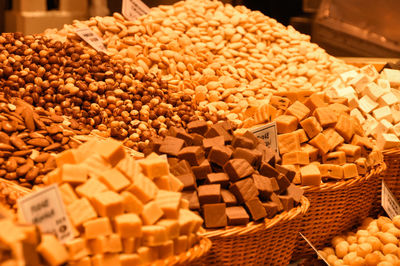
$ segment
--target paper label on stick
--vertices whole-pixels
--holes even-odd
[[[19,213],[23,216],[21,218],[28,223],[38,225],[42,232],[49,233],[53,233],[62,243],[73,238],[72,227],[68,218],[57,184],[53,184],[38,191],[27,195],[19,199],[18,200]]]
[[[145,15],[149,13],[150,12],[150,8],[140,0],[123,0],[122,5],[122,13],[125,17],[127,19],[131,21],[132,21],[143,15]]]
[[[277,134],[277,126],[275,120],[274,122],[259,126],[252,128],[249,129],[250,133],[251,132],[257,137],[265,141],[266,146],[272,149],[278,154],[279,154],[279,150]]]
[[[97,51],[107,53],[107,50],[105,46],[104,47],[104,42],[102,38],[101,38],[94,32],[89,28],[80,28],[75,30],[76,34],[80,37],[86,42],[93,48]]]
[[[381,193],[382,203],[381,201],[382,206],[390,218],[392,219],[396,216],[400,214],[400,207],[399,203],[384,181],[382,179],[382,195]]]
[[[319,259],[321,259],[329,266],[329,264],[321,255],[312,243],[300,232],[299,233],[302,237],[311,247],[316,253],[317,254]]]

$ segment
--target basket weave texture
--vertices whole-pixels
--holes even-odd
[[[386,162],[387,167],[386,171],[382,174],[383,179],[388,187],[391,191],[398,201],[400,201],[400,148],[394,148],[396,149],[386,150],[388,151],[383,151],[384,158],[385,164]],[[379,199],[381,195],[379,193]]]
[[[383,163],[373,169],[366,175],[344,181],[333,183],[325,183],[320,186],[304,186],[305,196],[310,200],[310,209],[303,217],[301,223],[301,232],[317,249],[321,249],[330,243],[331,239],[343,232],[349,230],[358,224],[367,217],[376,215],[379,209],[379,201],[377,204],[377,196],[380,191],[381,183],[381,174],[387,166]],[[297,243],[292,259],[296,260],[315,253],[305,240],[299,237]]]
[[[229,227],[226,229],[210,230],[203,235],[212,240],[213,245],[208,255],[203,258],[203,265],[288,265],[291,259],[293,250],[294,250],[299,229],[301,218],[307,211],[309,207],[309,200],[303,196],[299,206],[289,211],[278,215],[271,219],[266,219],[262,222],[251,222],[246,226],[241,226]]]
[[[173,256],[168,258],[164,260],[159,260],[151,264],[152,265],[197,265],[201,264],[202,259],[210,250],[212,245],[211,241],[207,238],[205,237],[201,237],[199,242],[198,244],[194,246],[186,252],[179,255]]]

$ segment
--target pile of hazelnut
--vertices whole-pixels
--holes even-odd
[[[80,129],[86,128],[90,130],[96,129],[106,136],[111,136],[118,139],[125,140],[125,145],[136,150],[143,150],[151,137],[155,135],[165,135],[170,126],[185,126],[188,122],[198,119],[195,114],[195,107],[192,101],[192,97],[168,88],[168,84],[152,74],[143,74],[137,71],[127,64],[114,61],[106,54],[68,42],[63,43],[40,36],[25,35],[18,33],[8,33],[0,35],[0,88],[7,96],[18,97],[35,106],[41,107],[56,114],[70,117],[79,124]]]

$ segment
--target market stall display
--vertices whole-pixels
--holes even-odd
[[[45,234],[30,247],[34,257],[53,265],[68,263],[74,265],[123,265],[152,263],[167,264],[201,263],[210,264],[285,264],[313,252],[298,235],[300,231],[320,250],[335,236],[350,229],[368,216],[375,216],[378,211],[382,172],[386,162],[389,170],[383,175],[396,196],[400,191],[398,178],[400,135],[400,70],[384,68],[380,74],[373,66],[355,67],[329,55],[306,36],[256,11],[211,0],[185,0],[172,5],[156,7],[134,21],[129,21],[118,13],[105,17],[93,17],[86,21],[76,21],[60,30],[49,29],[41,35],[3,34],[0,38],[0,201],[15,210],[17,198],[57,183],[74,230],[74,239],[63,244],[53,235]],[[276,122],[278,154],[248,130],[272,121]],[[367,261],[366,246],[355,247],[356,256],[348,243],[348,254],[328,258],[335,266],[347,260]],[[76,31],[87,28],[103,39],[105,49],[100,51],[89,46]],[[20,237],[14,241],[23,245],[24,239],[17,224],[6,223]],[[391,230],[388,221],[381,217],[376,223],[380,231]],[[374,222],[368,221],[364,228],[375,230]],[[7,247],[7,263],[14,263]],[[385,254],[379,259],[396,260],[392,256]],[[135,159],[126,153],[128,149],[137,155]],[[322,255],[334,255],[328,248]],[[395,251],[387,247],[383,253]]]

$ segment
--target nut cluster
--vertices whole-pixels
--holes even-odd
[[[0,184],[0,204],[5,207],[17,211],[17,199],[25,195],[26,194],[22,192],[10,187],[9,185],[2,182]]]
[[[111,61],[108,55],[84,48],[69,42],[63,43],[38,36],[26,36],[16,33],[11,34],[3,34],[0,38],[0,86],[7,95],[21,98],[27,102],[36,106],[42,107],[46,110],[53,110],[56,114],[69,116],[76,120],[80,128],[97,129],[119,139],[126,139],[126,145],[131,148],[142,149],[148,139],[155,134],[163,134],[170,126],[181,125],[196,119],[192,103],[192,97],[168,88],[167,82],[160,80],[150,73],[143,73],[131,68],[128,64]]]
[[[198,116],[208,113],[229,119],[239,126],[250,126],[254,124],[251,111],[247,112],[262,103],[273,93],[277,91],[309,90],[320,91],[336,78],[337,74],[352,68],[329,54],[315,44],[310,43],[310,37],[299,33],[290,26],[286,27],[257,11],[252,11],[242,6],[225,5],[219,1],[201,0],[187,0],[168,6],[161,6],[154,8],[146,15],[139,18],[135,21],[126,21],[122,15],[116,13],[111,17],[93,17],[87,21],[74,21],[73,25],[67,25],[60,31],[48,30],[46,34],[55,38],[78,42],[82,42],[75,32],[77,27],[89,27],[104,40],[108,50],[114,59],[132,64],[141,73],[154,73],[168,81],[169,87],[178,89],[194,97],[198,105]]]
[[[78,130],[78,125],[76,121],[73,123],[69,122],[62,117],[51,113],[39,107],[34,108],[20,99],[7,99],[3,96],[0,96],[0,169],[0,177],[10,180],[17,180],[21,186],[29,188],[36,184],[41,184],[43,176],[53,170],[56,166],[53,154],[75,147],[79,144],[70,138],[76,134],[88,134],[89,130]]]
[[[399,246],[400,226],[400,216],[395,216],[392,220],[388,217],[380,216],[378,219],[366,218],[356,232],[349,232],[343,235],[337,236],[332,239],[332,247],[326,247],[318,253],[331,265],[337,266],[344,265],[376,265],[380,266],[393,265],[398,265],[400,262],[400,250]]]

